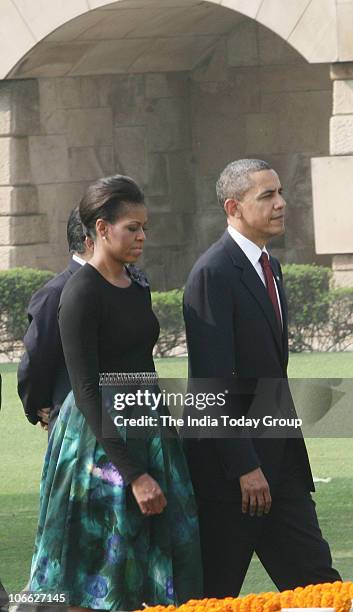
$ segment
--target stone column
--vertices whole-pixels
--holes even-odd
[[[47,216],[38,213],[38,202],[36,189],[31,183],[31,173],[28,146],[28,136],[40,132],[38,94],[38,85],[36,80],[0,81],[0,269],[5,269],[17,266],[35,266],[36,262],[37,249],[48,241],[47,230]]]
[[[353,62],[344,62],[331,65],[331,77],[333,84],[333,113],[330,123],[330,157],[312,158],[313,197],[316,251],[320,254],[331,254],[335,286],[353,286]]]
[[[337,156],[349,156],[349,161],[347,165],[347,173],[343,180],[347,181],[346,189],[348,189],[346,205],[345,209],[346,213],[342,217],[342,224],[346,224],[350,229],[350,241],[348,246],[351,252],[349,253],[334,255],[332,265],[334,272],[334,278],[337,285],[342,286],[353,286],[353,156],[353,62],[344,63],[333,65],[331,71],[331,77],[333,81],[333,116],[331,120],[330,133],[330,154]]]

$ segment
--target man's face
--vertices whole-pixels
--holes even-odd
[[[252,185],[240,201],[238,201],[234,217],[230,222],[242,233],[248,238],[261,247],[271,238],[280,235],[284,232],[284,216],[286,203],[282,195],[282,187],[277,173],[273,170],[264,170],[251,173],[250,177]]]

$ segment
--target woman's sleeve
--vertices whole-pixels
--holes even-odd
[[[146,471],[130,455],[123,440],[115,428],[113,434],[109,431],[109,437],[103,434],[102,409],[99,390],[98,338],[100,321],[99,295],[87,285],[86,279],[75,279],[75,283],[70,283],[64,288],[59,307],[59,324],[63,350],[76,404],[84,416],[94,435],[105,451],[109,460],[116,466],[126,485]]]

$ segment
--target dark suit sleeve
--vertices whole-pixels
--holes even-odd
[[[24,407],[25,414],[31,423],[36,424],[39,420],[37,413],[38,409],[51,407],[53,383],[57,364],[62,350],[57,318],[57,314],[61,291],[61,288],[50,286],[41,289],[32,297],[28,309],[29,326],[24,338],[25,352],[21,359],[18,370],[18,392]]]
[[[189,358],[189,375],[193,378],[203,379],[230,380],[235,377],[235,346],[234,329],[236,313],[231,288],[228,280],[217,271],[204,268],[192,274],[187,284],[184,296],[184,312]],[[238,438],[231,438],[215,439],[214,443],[218,450],[227,479],[234,479],[259,467],[260,462],[251,440],[245,435]]]

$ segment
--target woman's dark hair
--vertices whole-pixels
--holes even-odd
[[[140,205],[144,203],[144,193],[133,179],[127,176],[119,175],[100,179],[93,184],[89,186],[79,205],[80,217],[88,235],[93,239],[96,237],[96,220],[103,219],[109,223],[113,223],[124,214],[127,206],[132,205]]]

